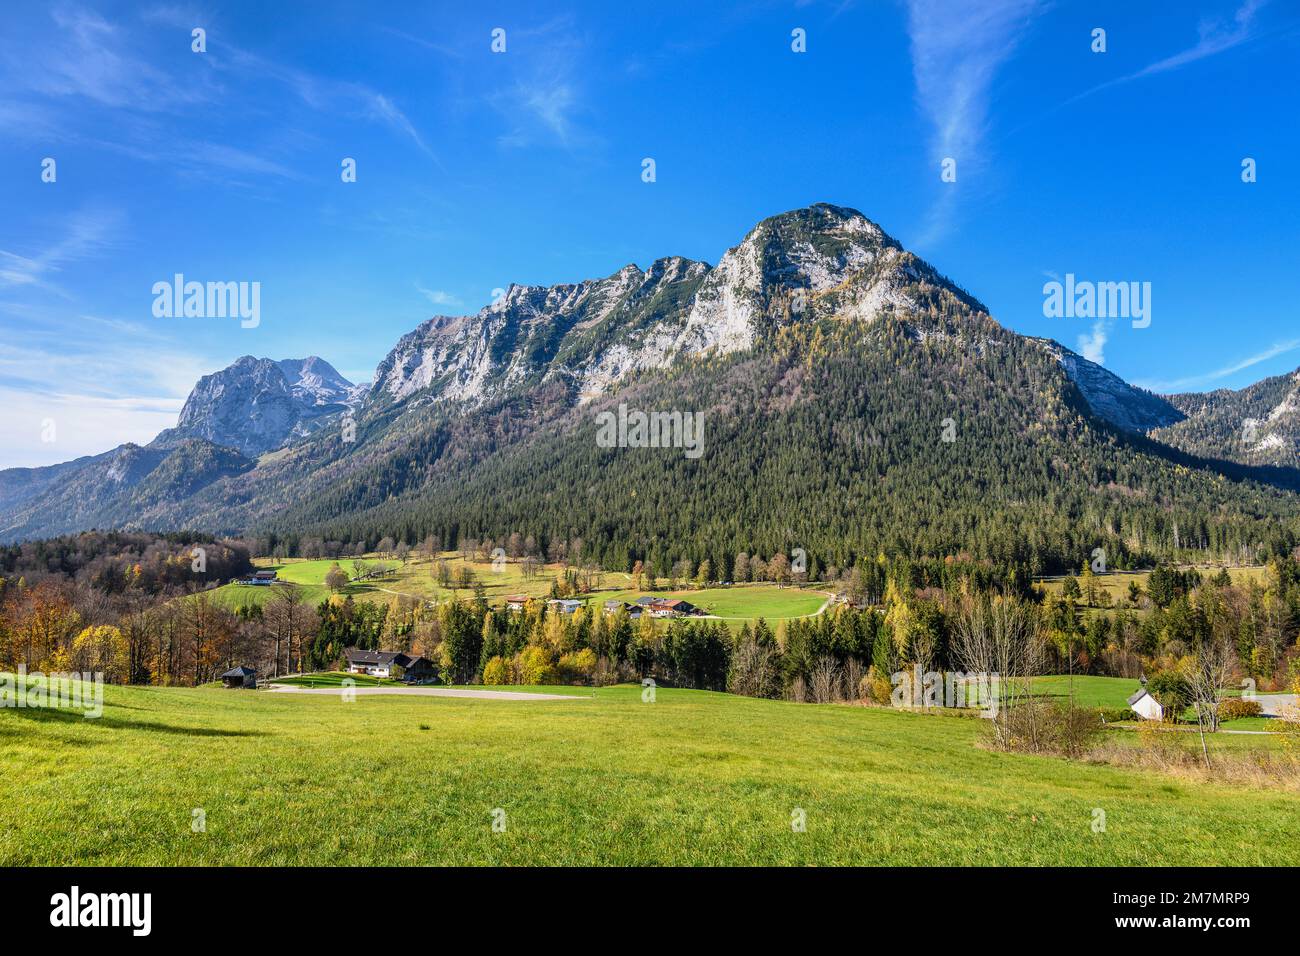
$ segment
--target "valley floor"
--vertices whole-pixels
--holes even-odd
[[[469,864],[1102,865],[1291,864],[1300,845],[1300,794],[1204,783],[1146,771],[995,752],[980,747],[980,720],[836,705],[805,705],[663,688],[647,703],[638,687],[603,688],[576,700],[527,701],[364,695],[348,704],[336,696],[207,689],[107,687],[104,716],[94,721],[66,711],[0,709],[0,865],[94,864]],[[1216,738],[1215,747],[1239,746],[1268,737]],[[1097,809],[1105,812],[1105,832],[1093,832]]]

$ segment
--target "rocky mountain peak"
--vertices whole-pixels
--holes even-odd
[[[301,359],[274,360],[245,355],[221,371],[201,377],[184,404],[176,427],[160,434],[150,447],[170,448],[187,439],[202,438],[217,445],[233,448],[252,458],[309,433],[360,399],[355,387],[324,360],[314,356]]]
[[[480,402],[542,380],[561,380],[572,385],[580,402],[603,393],[633,371],[665,367],[683,356],[703,352],[727,353],[749,349],[783,323],[825,318],[875,319],[883,310],[922,311],[912,289],[920,282],[948,288],[974,311],[982,308],[855,209],[822,203],[763,219],[714,266],[677,256],[659,257],[645,270],[631,263],[605,278],[545,287],[510,285],[498,299],[471,317],[430,319],[401,340],[377,370],[371,397],[399,402],[421,393],[431,400]]]

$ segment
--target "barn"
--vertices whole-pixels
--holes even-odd
[[[243,688],[256,689],[256,671],[244,666],[237,666],[226,672],[220,677],[226,688],[234,689]]]

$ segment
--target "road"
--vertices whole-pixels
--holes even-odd
[[[1300,695],[1290,694],[1260,694],[1255,698],[1261,705],[1263,714],[1270,716],[1280,716],[1285,708],[1289,708],[1292,715],[1300,705]]]

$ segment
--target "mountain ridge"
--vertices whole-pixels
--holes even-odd
[[[848,207],[819,204],[765,218],[713,265],[676,256],[660,257],[644,270],[632,263],[603,278],[545,286],[510,285],[498,300],[467,316],[434,316],[398,339],[367,386],[353,386],[321,359],[271,361],[248,356],[199,381],[179,421],[143,450],[124,454],[135,470],[96,456],[55,476],[0,472],[0,539],[79,529],[76,523],[131,520],[225,532],[275,527],[282,533],[360,525],[348,516],[372,514],[384,522],[411,524],[433,497],[453,501],[483,484],[479,472],[528,486],[532,474],[516,474],[511,460],[547,468],[532,450],[546,429],[559,429],[558,462],[587,461],[590,452],[575,444],[595,411],[617,395],[656,394],[678,403],[667,382],[714,402],[725,423],[746,390],[710,380],[746,367],[771,389],[755,406],[756,418],[818,453],[809,416],[838,410],[825,427],[847,442],[853,467],[881,467],[858,457],[865,434],[940,485],[937,452],[911,433],[987,409],[1022,429],[986,438],[1032,474],[1079,455],[1061,443],[1067,434],[1083,435],[1087,453],[1063,479],[1077,484],[1081,469],[1105,476],[1116,453],[1144,461],[1139,470],[1176,484],[1178,467],[1205,473],[1195,494],[1216,501],[1215,476],[1268,482],[1269,475],[1187,456],[1198,452],[1146,437],[1197,417],[1190,405],[1138,389],[1052,340],[1024,337],[996,323],[980,301],[910,252],[872,221]],[[896,435],[883,434],[885,394],[913,408]],[[503,520],[504,504],[464,504],[475,524]],[[856,488],[860,477],[830,463],[819,480]],[[729,438],[762,447],[766,437],[737,422]],[[185,441],[185,454],[149,484],[140,469],[156,469]],[[73,492],[107,495],[99,506],[71,507],[64,497]],[[1256,508],[1286,508],[1263,486],[1250,492]],[[843,380],[865,376],[861,397],[843,392]],[[535,510],[561,490],[535,487]],[[180,461],[192,461],[197,480],[181,480]],[[1050,499],[1051,487],[1035,477],[1027,486]],[[136,479],[128,485],[108,480],[113,468]],[[421,521],[461,526],[441,512]],[[344,415],[355,426],[355,441],[343,436]],[[914,401],[916,389],[935,391],[934,400]],[[795,355],[834,372],[792,364]],[[683,493],[698,494],[696,468]],[[737,461],[751,454],[744,447],[726,450]],[[901,487],[889,495],[921,494]],[[445,487],[451,473],[461,486]]]

